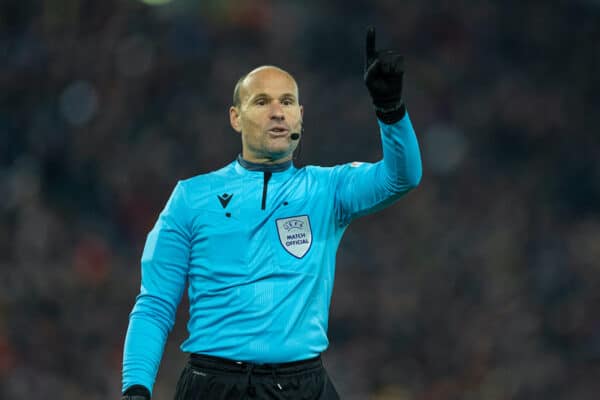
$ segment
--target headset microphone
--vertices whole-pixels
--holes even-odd
[[[299,139],[302,133],[303,135],[304,131],[304,127],[302,125],[302,119],[300,122],[301,126],[300,128],[300,132],[294,132],[290,134],[290,139],[295,141]]]

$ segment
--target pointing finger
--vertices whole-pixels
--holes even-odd
[[[375,29],[373,26],[369,26],[367,30],[366,37],[366,69],[371,64],[376,57],[375,42]]]

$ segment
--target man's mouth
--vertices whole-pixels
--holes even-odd
[[[268,132],[273,136],[285,136],[288,134],[289,130],[285,128],[281,127],[275,127],[268,130]]]

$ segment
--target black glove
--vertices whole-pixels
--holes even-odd
[[[149,390],[145,387],[141,385],[133,385],[126,390],[122,396],[121,400],[150,400],[151,396]]]
[[[404,72],[404,58],[397,50],[384,50],[376,51],[375,46],[375,29],[372,27],[368,27],[366,37],[366,60],[365,65],[364,80],[372,99],[376,112],[378,118],[386,124],[391,124],[396,122],[403,118],[406,112],[402,99],[402,84]]]

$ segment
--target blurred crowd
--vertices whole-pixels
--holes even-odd
[[[600,393],[600,147],[598,124],[600,108],[600,0],[547,1],[335,0],[328,1],[198,0],[1,0],[0,9],[0,399],[118,399],[122,350],[130,310],[140,285],[140,257],[145,238],[177,180],[214,170],[232,161],[241,149],[239,136],[229,126],[227,113],[236,79],[260,64],[276,64],[296,76],[305,110],[305,134],[295,163],[327,166],[352,161],[377,161],[382,155],[376,122],[362,78],[366,24],[377,26],[378,46],[400,48],[406,56],[404,97],[421,146],[425,170],[421,185],[391,208],[360,219],[349,228],[340,246],[325,362],[343,399],[404,400],[592,400]],[[187,299],[183,301],[167,345],[155,387],[155,399],[170,399],[186,356],[177,348],[186,335]]]

